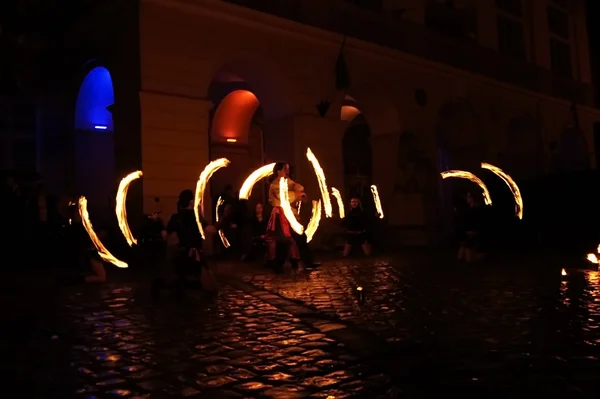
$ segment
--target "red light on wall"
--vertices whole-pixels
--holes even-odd
[[[226,139],[227,142],[232,143],[236,143],[237,141],[238,140],[233,138],[230,138]]]

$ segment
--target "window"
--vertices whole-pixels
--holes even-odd
[[[570,46],[564,41],[552,38],[550,40],[550,44],[551,66],[553,71],[558,75],[562,77],[568,78],[572,78],[572,70],[571,55]]]
[[[499,16],[497,21],[498,27],[498,48],[501,53],[508,55],[512,57],[524,60],[525,58],[525,51],[523,27],[522,24],[509,18]]]
[[[549,6],[547,9],[547,15],[548,25],[550,33],[561,37],[565,39],[569,39],[569,15],[565,12],[555,7]]]
[[[496,0],[496,7],[509,14],[519,17],[521,17],[522,13],[522,7],[521,0]]]
[[[375,11],[381,11],[382,9],[382,5],[383,1],[381,0],[343,0],[348,3],[353,4],[359,7]]]

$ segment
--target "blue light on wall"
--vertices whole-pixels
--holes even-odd
[[[107,69],[103,67],[96,67],[87,74],[80,87],[76,103],[75,118],[75,128],[83,130],[96,130],[109,132],[113,132],[113,126],[112,113],[106,108],[114,103],[114,93],[111,75]]]

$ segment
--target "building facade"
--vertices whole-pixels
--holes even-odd
[[[233,163],[213,176],[212,195],[219,193],[227,183],[239,187],[250,171],[268,161],[288,159],[312,199],[319,199],[318,183],[305,155],[307,146],[313,150],[326,173],[328,183],[347,195],[364,192],[370,183],[378,186],[389,224],[403,233],[406,242],[421,243],[429,241],[444,219],[441,204],[448,203],[449,187],[440,182],[439,171],[451,168],[467,169],[479,174],[481,160],[505,168],[519,183],[555,172],[589,168],[595,166],[593,128],[600,115],[594,104],[583,0],[469,0],[457,1],[395,0],[254,0],[140,0],[138,4],[105,6],[82,19],[70,49],[80,55],[69,64],[79,72],[61,100],[44,99],[47,114],[70,115],[46,125],[49,132],[70,132],[72,146],[42,146],[41,168],[54,176],[57,184],[70,179],[96,203],[107,201],[122,175],[134,170],[143,169],[144,177],[132,187],[131,200],[148,211],[159,196],[166,212],[172,212],[180,189],[194,187],[198,174],[211,159],[227,156]],[[335,88],[336,64],[347,72],[348,84]],[[321,242],[335,220],[323,222]],[[255,189],[254,200],[263,200],[263,190]],[[44,130],[44,143],[53,142],[52,135]]]

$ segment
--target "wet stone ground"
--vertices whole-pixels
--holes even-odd
[[[533,259],[518,259],[474,266],[455,265],[451,262],[439,265],[396,257],[325,262],[318,270],[296,274],[274,275],[263,270],[243,275],[243,280],[257,287],[306,304],[329,315],[375,333],[390,345],[390,355],[409,368],[407,379],[412,383],[456,392],[488,395],[517,394],[551,397],[566,395],[577,397],[597,397],[598,389],[597,376],[600,371],[600,277],[598,271],[569,269],[567,276],[561,278],[559,266]],[[357,294],[358,286],[363,287],[364,301]]]
[[[46,356],[45,367],[38,367],[35,374],[29,370],[28,383],[37,386],[38,395],[21,397],[72,397],[93,398],[118,397],[141,398],[195,397],[212,398],[301,398],[394,397],[390,378],[371,364],[364,363],[343,345],[306,325],[292,315],[280,310],[257,298],[227,286],[223,286],[217,300],[209,300],[192,291],[184,302],[168,299],[155,308],[147,299],[147,285],[121,283],[112,285],[79,287],[60,294],[55,303],[60,310],[52,326],[36,338],[58,347],[51,349],[39,347],[31,358]],[[52,396],[49,389],[56,389],[59,381],[61,395]]]

